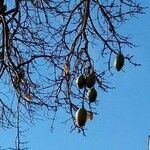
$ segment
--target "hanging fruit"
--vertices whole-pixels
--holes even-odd
[[[91,111],[87,111],[87,119],[85,120],[90,121],[93,119],[93,112]]]
[[[86,85],[86,81],[84,75],[80,75],[76,80],[76,83],[79,89],[81,89]]]
[[[83,108],[79,108],[76,113],[76,118],[75,116],[77,126],[81,128],[81,127],[85,126],[86,121],[87,117],[87,110]]]
[[[122,53],[119,53],[116,57],[114,64],[117,71],[120,71],[122,68],[124,64],[124,57]]]
[[[92,103],[90,102],[95,102],[97,97],[97,90],[96,92],[95,88],[91,88],[93,89],[89,89],[87,94],[89,102]]]
[[[96,81],[96,77],[94,71],[93,73],[89,73],[86,77],[86,85],[88,88],[92,88],[94,85]]]

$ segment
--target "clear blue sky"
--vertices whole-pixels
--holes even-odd
[[[49,123],[45,121],[46,122],[36,122],[34,127],[33,125],[29,131],[25,133],[25,140],[31,141],[26,145],[32,150],[78,150],[121,150],[147,150],[147,138],[150,133],[150,8],[146,10],[146,14],[139,17],[139,19],[134,19],[130,21],[126,24],[125,31],[132,34],[134,42],[140,45],[139,47],[134,49],[132,52],[135,56],[136,61],[143,65],[140,67],[135,67],[126,63],[124,68],[125,72],[116,72],[115,75],[111,78],[112,84],[117,88],[106,93],[100,92],[98,98],[100,102],[98,107],[99,115],[95,116],[92,122],[88,123],[87,126],[86,137],[83,136],[75,131],[70,134],[70,124],[65,125],[61,123],[63,117],[63,113],[59,115],[56,122],[54,131],[52,134],[49,130]],[[0,145],[3,149],[14,144],[14,135],[12,131],[7,131],[3,132],[0,128]],[[143,0],[143,2],[146,6],[150,6],[150,1],[146,0]]]

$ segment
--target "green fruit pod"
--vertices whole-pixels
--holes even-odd
[[[76,118],[75,116],[76,121],[76,125],[79,127],[81,127],[85,126],[86,121],[87,117],[87,110],[83,108],[79,108],[76,113]]]
[[[81,89],[86,85],[86,81],[84,75],[80,75],[76,80],[76,83],[79,89]]]
[[[86,78],[86,85],[88,88],[92,88],[94,85],[96,81],[96,78],[95,73],[91,73],[87,75]]]
[[[93,102],[95,102],[97,97],[97,90],[96,92],[95,88],[91,88],[93,89],[89,89],[87,95],[88,99],[90,103]]]
[[[114,64],[117,71],[120,71],[122,68],[124,64],[124,58],[123,54],[119,53],[116,57]]]

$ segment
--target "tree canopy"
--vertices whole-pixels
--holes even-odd
[[[62,0],[55,1],[43,0],[0,0],[0,77],[1,88],[0,97],[0,127],[5,129],[10,128],[16,128],[17,132],[16,139],[16,149],[20,150],[22,143],[20,136],[22,131],[21,126],[22,121],[28,124],[39,118],[39,114],[46,118],[51,120],[51,129],[53,125],[58,110],[62,109],[69,118],[64,122],[72,121],[71,130],[79,129],[84,135],[84,127],[77,126],[75,119],[75,114],[79,108],[83,107],[87,109],[88,113],[97,114],[95,107],[98,102],[95,96],[94,101],[89,101],[89,90],[93,89],[102,92],[106,92],[112,87],[107,83],[109,75],[113,76],[115,71],[113,64],[115,59],[121,54],[124,60],[116,60],[120,63],[117,67],[117,72],[123,69],[124,61],[136,66],[140,65],[132,60],[133,56],[128,49],[135,47],[134,43],[131,42],[131,38],[128,32],[125,36],[120,29],[122,24],[124,24],[130,19],[135,17],[139,14],[143,14],[144,8],[140,3],[135,0]],[[77,84],[77,78],[82,75],[85,77],[86,85],[81,90]],[[90,80],[86,79],[90,73],[94,75],[95,80],[93,86],[87,86]]]

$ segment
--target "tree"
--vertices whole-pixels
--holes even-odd
[[[113,61],[119,54],[123,54],[124,61],[128,62],[137,67],[139,64],[132,61],[133,56],[125,50],[136,46],[130,41],[130,36],[121,34],[119,27],[131,18],[135,17],[138,14],[143,14],[144,7],[139,3],[134,0],[91,0],[69,1],[27,0],[13,0],[12,2],[4,0],[0,0],[0,27],[1,31],[0,42],[0,63],[1,90],[0,97],[0,126],[5,129],[10,128],[16,128],[17,132],[16,145],[16,149],[20,150],[23,143],[20,136],[22,132],[21,127],[21,122],[31,123],[40,116],[38,116],[39,113],[47,118],[52,120],[51,127],[52,129],[58,109],[62,109],[67,114],[68,118],[66,121],[72,120],[71,130],[77,129],[84,134],[84,128],[78,127],[75,121],[75,113],[79,108],[84,107],[91,112],[96,113],[94,108],[96,103],[92,104],[88,101],[87,94],[88,88],[79,89],[76,85],[76,78],[81,75],[86,75],[92,72],[96,78],[96,88],[105,91],[112,88],[107,83],[108,75],[114,75]],[[93,57],[93,53],[98,54],[98,59]],[[95,63],[99,64],[100,67]]]

